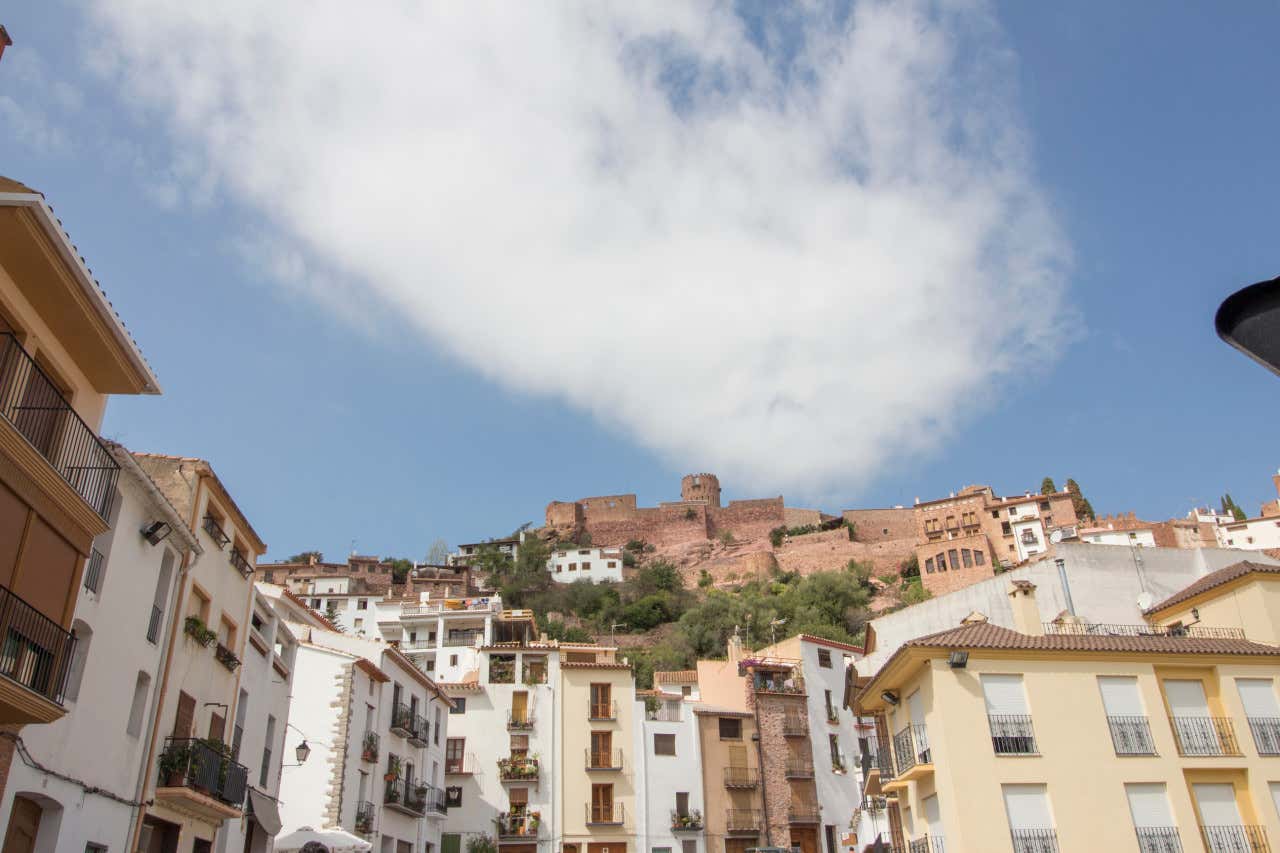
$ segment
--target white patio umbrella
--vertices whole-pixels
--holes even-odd
[[[308,853],[322,853],[321,848],[329,853],[367,853],[372,847],[371,843],[340,828],[316,830],[308,826],[302,826],[286,835],[275,839],[274,846],[275,851],[301,851],[305,849]]]

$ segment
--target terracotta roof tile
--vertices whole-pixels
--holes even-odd
[[[1010,650],[1161,653],[1211,655],[1265,655],[1280,656],[1280,647],[1262,644],[1239,638],[1182,637],[1166,635],[1149,636],[1079,634],[1029,635],[989,623],[966,625],[910,640],[903,647],[932,648],[953,648]]]
[[[653,675],[655,683],[672,683],[676,684],[691,683],[696,683],[698,679],[698,674],[696,670],[685,670],[683,671],[655,671]]]
[[[1245,560],[1231,565],[1206,575],[1146,610],[1147,614],[1158,612],[1243,576],[1254,573],[1280,574],[1280,565],[1268,565]]]

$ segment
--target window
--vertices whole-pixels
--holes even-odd
[[[456,667],[458,664],[458,654],[451,654],[449,660],[449,665],[452,667]]]
[[[974,561],[977,566],[983,566],[985,562],[985,558],[984,553],[980,550],[973,550],[973,557]]]
[[[676,792],[676,811],[678,815],[685,816],[689,815],[689,792]]]
[[[611,686],[606,683],[592,683],[590,687],[590,716],[594,719],[609,719],[613,718],[611,694]]]
[[[966,568],[970,568],[973,566],[972,553],[970,549],[962,549],[961,554],[963,566]]]
[[[1000,518],[1000,514],[998,510],[992,510],[991,513],[993,519],[998,519]]]
[[[354,630],[358,631],[362,631],[364,622],[363,619],[357,618],[353,621]]]
[[[139,737],[142,729],[151,678],[149,674],[143,671],[138,671],[126,731],[131,737]]]
[[[932,557],[928,557],[925,562],[926,573],[934,573],[935,569],[934,564],[934,560]]]
[[[592,784],[592,812],[591,817],[593,823],[612,823],[615,819],[613,808],[613,784]]]
[[[719,728],[719,736],[720,740],[741,740],[742,736],[741,731],[741,719],[730,717],[720,717],[718,722]]]
[[[951,568],[953,570],[960,568],[960,563],[958,557],[957,549],[949,549],[948,554],[948,561]]]
[[[654,734],[654,754],[662,756],[676,756],[675,738],[675,734]]]
[[[87,624],[77,619],[73,625],[71,632],[73,640],[72,655],[65,690],[65,698],[69,701],[77,701],[93,636],[93,631]],[[9,628],[10,636],[19,629]]]
[[[946,572],[947,567],[945,554],[940,552],[935,556],[938,572]]]
[[[820,667],[825,668],[831,668],[832,664],[830,650],[826,649],[818,649],[818,662]]]
[[[1002,786],[1002,794],[1014,844],[1014,853],[1029,853],[1036,850],[1056,849],[1056,844],[1046,843],[1051,839],[1056,840],[1045,784],[1007,784]]]
[[[1040,501],[1039,506],[1040,510],[1047,513],[1050,509],[1050,505],[1048,501]]]
[[[427,673],[434,673],[435,669],[435,662],[434,658],[430,658],[425,661],[424,668]]]
[[[268,715],[261,768],[260,767],[259,783],[260,787],[264,788],[268,787],[268,782],[272,760],[272,746],[274,741],[276,721],[273,715]]]
[[[568,571],[572,572],[577,570],[577,564],[576,562],[574,563],[570,563],[568,567]]]
[[[1016,516],[1018,511],[1016,506],[1011,506],[1008,511],[1008,513],[1011,518]]]
[[[1131,816],[1139,841],[1139,849],[1144,853],[1155,853],[1162,850],[1180,849],[1178,830],[1172,816],[1164,783],[1131,783],[1124,786]]]
[[[359,599],[357,602],[357,610],[368,610],[368,599]]]
[[[693,839],[683,839],[681,843],[682,844],[681,853],[697,853],[697,842]]]
[[[1002,522],[1001,527],[1003,536],[1008,536],[1012,535],[1012,530],[1011,525],[1007,522]]]
[[[692,685],[683,685],[681,688],[681,696],[688,697],[692,695]]]
[[[465,747],[465,738],[451,738],[446,739],[446,773],[459,773],[463,771],[463,767]]]
[[[994,752],[998,755],[1017,754],[1033,754],[1037,752],[1032,725],[1026,702],[1022,676],[1018,674],[981,674],[980,679],[987,713]]]
[[[434,713],[434,721],[433,742],[437,747],[439,744],[440,731],[442,723],[442,716],[440,707],[436,706]]]
[[[582,562],[582,571],[589,571],[591,567],[591,562]]]
[[[104,844],[93,842],[87,842],[85,849],[85,853],[107,853],[108,849],[108,846]]]
[[[843,756],[839,744],[837,734],[829,734],[829,747],[832,766],[833,771],[842,772],[846,769],[844,763]]]
[[[617,566],[616,561],[608,561],[607,564],[607,568],[611,569],[615,569]]]

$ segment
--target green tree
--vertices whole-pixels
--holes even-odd
[[[449,547],[447,543],[444,539],[437,538],[430,546],[425,557],[425,562],[429,565],[446,565],[449,553]]]
[[[385,565],[389,565],[391,569],[393,583],[400,584],[404,583],[413,567],[413,562],[405,558],[387,558],[381,561]]]
[[[323,554],[317,550],[311,550],[298,553],[286,558],[283,562],[290,563],[309,563],[312,557],[317,562],[323,562]]]
[[[923,587],[922,582],[917,578],[907,584],[902,593],[901,598],[904,604],[909,605],[917,604],[932,598],[932,593]]]
[[[1041,495],[1049,495],[1057,492],[1057,488],[1054,480],[1050,477],[1046,476],[1042,481],[1041,488]]]
[[[1094,511],[1089,501],[1083,495],[1079,486],[1074,479],[1069,478],[1066,483],[1066,490],[1070,495],[1077,518],[1082,521],[1087,519],[1091,521],[1095,519]]]
[[[325,616],[339,631],[343,630],[339,621],[339,616],[337,608],[336,601],[331,599],[327,603],[325,612]]]
[[[685,589],[683,577],[678,568],[668,560],[658,559],[650,562],[637,571],[631,583],[638,597],[642,597],[660,591],[673,592]]]
[[[492,836],[485,834],[476,834],[468,837],[466,844],[466,853],[497,853],[497,846]]]
[[[1236,504],[1228,492],[1222,497],[1221,504],[1221,509],[1223,514],[1230,514],[1237,521],[1243,521],[1247,519],[1246,513]]]
[[[900,563],[899,572],[901,577],[905,578],[920,577],[920,569],[917,555],[913,553],[912,555],[904,560]]]

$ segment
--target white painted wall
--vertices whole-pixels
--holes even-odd
[[[1155,548],[1156,544],[1153,531],[1149,529],[1142,530],[1105,530],[1084,532],[1080,533],[1080,539],[1083,543]]]
[[[841,833],[847,832],[850,817],[861,800],[862,789],[858,763],[860,753],[857,740],[856,718],[843,704],[846,664],[855,661],[858,656],[839,647],[802,640],[800,645],[807,698],[807,711],[818,802],[821,808],[821,823],[819,829],[819,845],[826,852],[826,827],[831,825],[835,843],[839,845]],[[833,734],[844,766],[843,772],[837,772],[833,767],[830,739]],[[822,667],[819,658],[820,649],[826,649],[830,656],[830,667]],[[831,707],[836,713],[836,723],[829,722],[827,710],[828,695]]]
[[[605,582],[620,582],[623,578],[623,559],[622,550],[618,548],[602,548],[596,547],[553,552],[547,563],[547,568],[556,583],[572,583],[586,580],[594,583]]]
[[[689,809],[706,816],[702,785],[702,761],[695,714],[691,705],[677,698],[665,703],[667,707],[677,709],[681,718],[674,722],[647,719],[644,700],[637,701],[633,715],[637,741],[634,753],[642,763],[636,777],[637,813],[642,816],[637,831],[637,850],[648,853],[656,848],[670,848],[673,853],[681,853],[683,840],[696,840],[698,853],[709,853],[720,848],[715,844],[708,845],[704,831],[671,831],[671,813],[676,807],[677,792],[689,793]],[[675,736],[676,756],[656,755],[654,742],[656,734],[671,734]]]
[[[1246,550],[1258,550],[1280,548],[1280,518],[1258,518],[1239,522],[1235,522],[1218,526],[1215,530],[1219,544],[1227,548]]]

